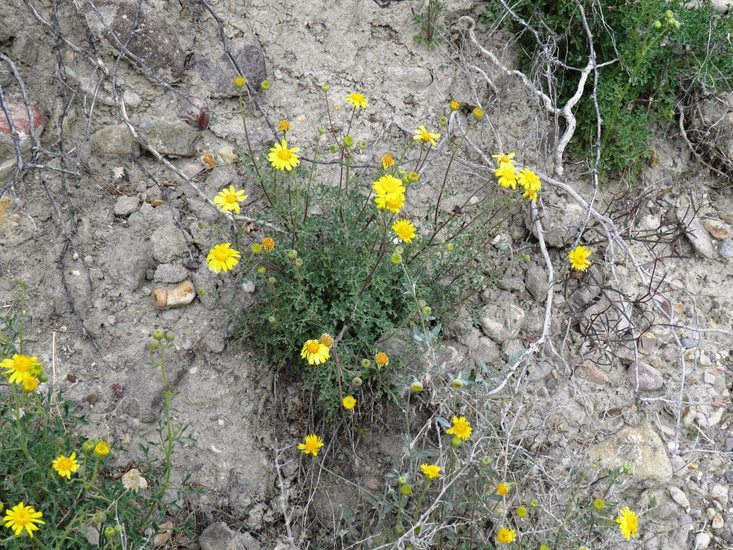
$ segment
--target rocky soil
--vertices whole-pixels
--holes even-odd
[[[251,130],[256,147],[265,147],[274,140],[273,126],[283,117],[292,122],[291,140],[308,153],[325,113],[321,83],[330,82],[332,106],[338,116],[344,94],[358,89],[369,97],[370,108],[352,135],[370,144],[356,161],[373,163],[419,124],[436,125],[450,98],[487,110],[488,119],[476,145],[485,152],[516,151],[528,165],[552,174],[553,121],[518,82],[498,72],[463,40],[455,21],[463,15],[479,16],[482,7],[471,0],[445,1],[445,43],[431,51],[414,43],[416,2],[240,0],[209,2],[149,0],[64,3],[56,15],[49,0],[0,0],[0,87],[20,140],[14,143],[6,115],[0,112],[0,304],[7,308],[17,298],[17,280],[26,282],[34,354],[53,367],[53,381],[89,420],[89,435],[110,439],[118,466],[134,463],[138,444],[154,437],[162,406],[158,376],[150,367],[145,345],[152,328],[163,327],[176,335],[176,353],[170,364],[176,395],[176,422],[187,424],[194,439],[174,456],[177,476],[189,475],[204,492],[197,500],[202,526],[200,548],[273,548],[284,541],[282,494],[287,488],[286,508],[299,509],[300,470],[293,445],[307,425],[286,411],[307,400],[244,347],[229,346],[232,315],[246,306],[247,281],[214,275],[206,268],[205,253],[224,234],[217,211],[204,200],[229,183],[242,184],[254,198],[242,214],[255,219],[261,202],[234,155],[245,147],[233,75],[243,71],[257,104]],[[559,355],[548,352],[520,369],[510,385],[522,413],[521,431],[533,434],[539,462],[561,480],[572,465],[633,466],[633,482],[626,488],[625,501],[639,509],[658,504],[645,521],[640,544],[616,548],[733,548],[733,430],[731,332],[733,301],[733,187],[698,164],[674,128],[659,128],[654,146],[659,162],[646,170],[630,195],[613,182],[605,182],[596,203],[630,226],[632,250],[666,277],[659,293],[662,306],[676,311],[676,327],[650,317],[637,356],[611,337],[622,332],[627,307],[646,313],[652,307],[632,268],[612,247],[598,246],[607,267],[617,260],[615,278],[596,265],[582,282],[569,278],[557,285],[552,337]],[[483,363],[499,370],[540,333],[547,290],[546,273],[530,220],[518,213],[503,226],[494,242],[496,254],[528,254],[528,261],[514,261],[509,272],[484,292],[475,317],[466,316],[451,325],[441,368],[448,375]],[[554,264],[560,266],[586,214],[564,194],[550,190],[544,198],[546,238]],[[298,536],[338,547],[329,537],[344,487],[330,485],[317,498],[311,530]],[[376,434],[360,442],[367,484],[400,452],[399,434]],[[454,182],[456,205],[486,173],[478,156],[468,151]],[[197,297],[185,307],[157,309],[151,297],[157,287],[171,290],[185,280],[193,284]],[[729,96],[703,106],[704,124],[733,127],[733,105]],[[510,37],[487,26],[479,31],[484,45],[515,67]],[[413,201],[415,209],[435,199],[435,174],[447,159],[438,153]],[[581,166],[567,165],[565,180],[587,199],[593,194]],[[495,90],[472,68],[476,64],[488,71]],[[625,300],[608,299],[608,288],[624,290]],[[466,124],[467,112],[453,116],[450,126]],[[99,56],[90,56],[87,25]],[[17,145],[26,164],[19,177]],[[258,91],[265,78],[273,84],[267,92]],[[32,117],[22,104],[23,93],[32,107]]]

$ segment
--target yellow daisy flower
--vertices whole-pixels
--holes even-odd
[[[515,530],[507,528],[501,528],[497,533],[496,537],[497,541],[501,544],[510,544],[516,540],[517,534]]]
[[[512,164],[514,158],[516,154],[512,152],[507,154],[501,153],[495,154],[491,156],[496,160],[499,165]]]
[[[451,111],[455,111],[459,110],[461,106],[460,102],[454,99],[450,101],[450,107]]]
[[[625,507],[620,510],[620,517],[616,519],[622,534],[626,540],[630,540],[632,538],[638,538],[638,515],[628,507]]]
[[[441,476],[441,470],[440,466],[429,464],[423,463],[420,467],[423,474],[426,477],[431,480]]]
[[[402,193],[389,193],[382,195],[377,195],[374,200],[378,209],[383,209],[388,210],[396,214],[399,213],[405,202],[405,195]]]
[[[99,458],[103,458],[110,453],[110,448],[107,442],[103,441],[99,441],[95,446],[93,451],[95,455]]]
[[[580,271],[586,271],[592,262],[588,259],[592,252],[587,248],[585,246],[579,245],[569,252],[569,259],[571,266],[571,268]]]
[[[305,358],[310,365],[316,365],[324,363],[330,358],[330,354],[329,347],[318,340],[307,340],[304,344],[301,351],[301,358]]]
[[[387,153],[381,157],[381,163],[384,170],[386,170],[393,166],[395,162],[394,158],[391,154]]]
[[[375,361],[377,368],[381,368],[387,366],[389,363],[389,358],[387,354],[383,352],[380,352],[375,355]]]
[[[405,219],[402,219],[395,222],[392,227],[393,231],[395,232],[402,242],[409,243],[416,237],[416,228],[410,221]]]
[[[383,176],[373,183],[373,188],[377,195],[398,194],[404,194],[406,190],[401,180],[391,175],[388,174]]]
[[[290,123],[286,120],[282,120],[278,123],[277,127],[279,131],[285,133],[289,131],[290,129]]]
[[[24,373],[21,385],[23,389],[26,393],[31,393],[37,388],[39,384],[39,380],[34,376],[28,373]]]
[[[420,141],[423,143],[428,143],[433,146],[437,145],[436,140],[440,138],[440,133],[432,133],[427,130],[423,124],[417,128],[416,132],[413,136],[414,141]]]
[[[531,170],[527,168],[523,168],[517,176],[517,182],[526,190],[532,190],[539,191],[541,188],[541,182],[539,178],[536,173]]]
[[[366,109],[368,106],[368,100],[363,94],[354,92],[346,95],[345,98],[346,102],[353,106],[356,109]]]
[[[52,463],[52,468],[62,477],[70,479],[71,474],[76,472],[79,469],[80,465],[76,459],[76,455],[73,451],[70,456],[59,455]]]
[[[273,167],[278,170],[285,171],[290,171],[298,165],[300,161],[298,156],[295,154],[299,151],[299,147],[292,148],[288,148],[286,140],[284,139],[279,143],[277,143],[269,150],[268,159]]]
[[[343,407],[347,410],[351,410],[356,406],[357,402],[357,400],[352,396],[345,396],[342,401],[342,403]]]
[[[222,244],[215,245],[209,252],[207,256],[207,264],[210,270],[219,273],[222,271],[228,271],[238,264],[238,259],[241,255],[240,252],[235,249],[230,248],[231,243],[220,243]]]
[[[479,107],[475,107],[472,111],[473,117],[478,120],[479,119],[483,118],[485,114],[485,111]]]
[[[534,202],[537,201],[538,196],[538,192],[537,190],[529,189],[525,189],[524,194],[523,192],[523,197],[529,200]]]
[[[269,252],[273,251],[276,245],[276,243],[274,239],[270,237],[265,237],[262,242],[262,248],[265,252]]]
[[[4,526],[12,530],[15,536],[20,536],[24,529],[27,532],[30,538],[34,537],[34,531],[40,530],[38,526],[46,523],[40,519],[43,513],[37,511],[31,506],[26,506],[21,501],[19,504],[7,510],[4,519],[3,517]]]
[[[516,189],[517,177],[514,166],[511,164],[501,164],[495,171],[495,175],[497,179],[498,184],[505,188],[509,188]]]
[[[470,438],[472,432],[472,428],[469,421],[464,417],[458,417],[454,416],[452,419],[452,426],[446,432],[446,433],[454,435],[464,441]]]
[[[0,362],[0,367],[5,369],[5,375],[9,377],[9,383],[22,384],[25,374],[31,375],[33,369],[38,370],[41,366],[37,357],[17,354],[14,354],[12,358],[7,358]]]
[[[498,484],[496,489],[496,493],[502,496],[504,496],[508,494],[510,490],[510,486],[508,483],[502,482]]]
[[[298,444],[298,449],[305,454],[311,454],[317,457],[319,449],[324,445],[322,438],[315,434],[311,434],[306,436],[303,443]]]
[[[237,189],[231,184],[228,188],[223,188],[214,198],[214,202],[223,212],[232,211],[237,214],[241,212],[239,204],[248,198],[244,191],[245,190]]]

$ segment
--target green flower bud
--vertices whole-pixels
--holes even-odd
[[[150,352],[156,352],[159,348],[159,343],[156,341],[150,341],[148,344],[148,348]]]
[[[4,505],[0,500],[0,514],[4,509]]]
[[[410,388],[412,392],[417,393],[423,390],[424,388],[422,383],[418,381],[416,381],[411,384]]]
[[[259,266],[257,269],[257,273],[260,275],[264,275],[266,272],[266,268],[263,266]]]
[[[326,128],[322,127],[319,127],[317,130],[318,135],[323,135],[327,133],[327,132]]]
[[[37,363],[34,363],[29,370],[29,373],[33,376],[37,378],[43,373],[43,369],[41,365]]]
[[[653,28],[659,30],[657,29],[661,29],[662,25],[661,21],[657,20],[653,22]]]
[[[254,254],[258,254],[262,252],[262,245],[259,243],[252,243],[251,248],[252,253]]]
[[[49,378],[47,374],[45,373],[41,373],[41,374],[37,376],[38,381],[41,383],[47,382]]]
[[[288,250],[286,254],[288,259],[294,260],[298,257],[298,253],[296,250],[290,249],[292,250]]]
[[[116,535],[116,531],[114,527],[108,527],[104,529],[104,534],[106,538],[112,538]]]
[[[446,246],[446,250],[451,251],[453,251],[455,248],[455,244],[453,243],[447,243]]]
[[[364,140],[360,140],[358,143],[358,145],[359,149],[363,150],[367,148],[368,146],[367,142]]]
[[[268,318],[268,322],[271,324],[275,324],[276,322],[276,318],[273,316],[269,316]]]
[[[681,25],[679,21],[678,20],[674,20],[673,23],[674,28],[677,30],[679,30],[681,27]]]
[[[165,334],[163,330],[158,328],[153,331],[152,336],[155,340],[159,340],[158,341],[163,339]]]
[[[336,153],[340,150],[339,149],[338,145],[334,144],[333,144],[329,146],[329,151],[332,153]]]
[[[173,333],[171,332],[166,332],[165,334],[165,338],[168,343],[169,341],[169,343],[173,341],[175,337]]]
[[[391,261],[394,265],[398,265],[402,263],[402,257],[400,254],[396,253],[391,256]]]
[[[295,261],[295,266],[297,267],[301,267],[303,264],[303,260],[301,258],[297,258]]]
[[[102,524],[106,522],[107,518],[106,514],[102,511],[98,511],[94,514],[93,518],[93,522],[98,524]]]
[[[365,369],[369,368],[371,365],[371,360],[367,359],[362,359],[360,363],[362,368]]]
[[[268,278],[267,283],[272,286],[276,283],[276,278],[271,276],[271,277]]]
[[[530,502],[530,506],[533,507],[538,507],[539,505],[539,501],[536,499],[532,499]]]
[[[491,463],[491,458],[487,456],[483,456],[480,461],[483,466],[489,466]]]
[[[675,18],[674,17],[674,12],[670,10],[668,10],[665,12],[665,16],[669,19]]]
[[[347,147],[347,148],[352,146],[354,141],[353,137],[349,135],[345,135],[343,139],[344,146]]]
[[[457,388],[459,389],[463,387],[464,385],[463,381],[457,378],[458,379],[453,379],[451,382],[452,387]]]
[[[260,88],[265,91],[270,89],[271,85],[270,81],[269,80],[265,80],[260,84]]]
[[[398,523],[397,525],[396,523],[394,530],[395,530],[395,534],[399,536],[403,535],[405,532],[405,528],[402,523]]]
[[[455,447],[456,448],[460,447],[462,443],[462,439],[461,438],[456,436],[455,438],[454,436],[451,442],[451,446]]]
[[[363,382],[362,379],[358,376],[357,376],[353,378],[351,383],[353,387],[357,388],[361,386]]]
[[[88,455],[92,453],[96,444],[92,441],[88,440],[82,444],[81,449],[83,453]]]
[[[427,303],[425,300],[420,299],[417,303],[420,308],[426,307]]]
[[[418,181],[420,177],[420,176],[417,172],[411,171],[410,170],[405,177],[405,181],[408,183],[414,183]]]
[[[412,489],[410,485],[405,484],[400,487],[400,491],[402,495],[408,496],[412,494]]]
[[[426,306],[422,308],[422,314],[427,317],[428,316],[430,316],[432,311],[430,307],[428,306]]]
[[[400,475],[397,480],[400,485],[403,485],[407,483],[407,477]]]
[[[321,85],[321,90],[326,93],[330,90],[330,85],[326,83],[325,83]]]
[[[447,117],[443,116],[439,119],[439,120],[438,124],[441,126],[447,126],[448,122],[448,121]]]
[[[404,248],[401,246],[397,246],[395,249],[395,253],[400,254],[402,254],[404,252]]]

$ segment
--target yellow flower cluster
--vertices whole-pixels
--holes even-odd
[[[0,368],[5,369],[4,375],[7,377],[10,384],[16,384],[21,386],[25,392],[30,393],[34,391],[38,386],[40,382],[44,381],[48,378],[44,373],[38,357],[19,354],[14,354],[12,358],[6,358],[0,362]]]
[[[524,168],[517,172],[513,162],[516,153],[503,154],[505,153],[500,153],[491,156],[496,160],[498,165],[494,172],[498,184],[504,188],[516,189],[518,183],[524,191],[523,196],[530,201],[536,201],[541,187],[541,181],[539,177],[535,172],[528,168]]]
[[[378,209],[384,209],[394,213],[399,213],[405,202],[405,195],[406,189],[401,180],[389,174],[386,174],[373,183],[373,189],[376,194],[374,201]]]

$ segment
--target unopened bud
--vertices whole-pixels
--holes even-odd
[[[361,386],[363,382],[361,378],[358,376],[357,376],[352,379],[352,386],[356,388]]]

